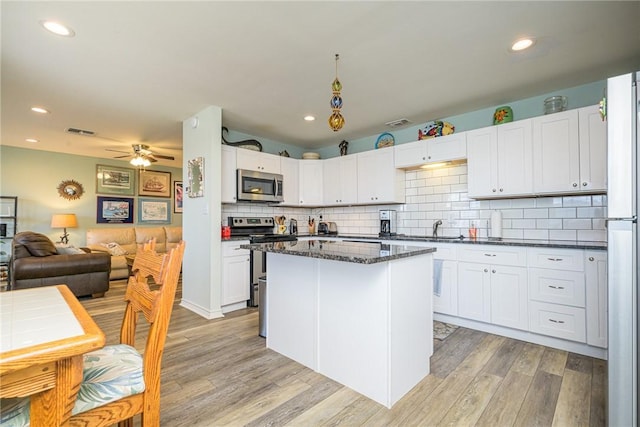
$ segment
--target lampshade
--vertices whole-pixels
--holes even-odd
[[[51,222],[51,228],[74,228],[78,226],[77,219],[75,214],[53,214]]]
[[[130,160],[130,164],[134,166],[138,166],[147,167],[151,164],[150,160],[144,157],[138,155],[136,156]]]

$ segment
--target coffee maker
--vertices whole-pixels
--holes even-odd
[[[397,218],[395,210],[379,210],[380,228],[379,237],[387,237],[396,235]]]

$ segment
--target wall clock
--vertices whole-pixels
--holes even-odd
[[[64,180],[58,185],[57,189],[60,196],[65,199],[70,200],[74,200],[78,199],[83,195],[84,191],[82,184],[74,180]]]

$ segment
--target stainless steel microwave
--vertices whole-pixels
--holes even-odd
[[[242,169],[237,169],[237,201],[268,202],[283,202],[283,175]]]

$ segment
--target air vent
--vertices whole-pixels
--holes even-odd
[[[390,127],[395,128],[407,125],[411,123],[412,122],[405,118],[400,119],[396,120],[395,120],[385,123],[385,125]]]
[[[95,132],[88,130],[79,129],[75,128],[67,128],[65,131],[69,133],[78,135],[87,136],[94,136],[95,134]]]

